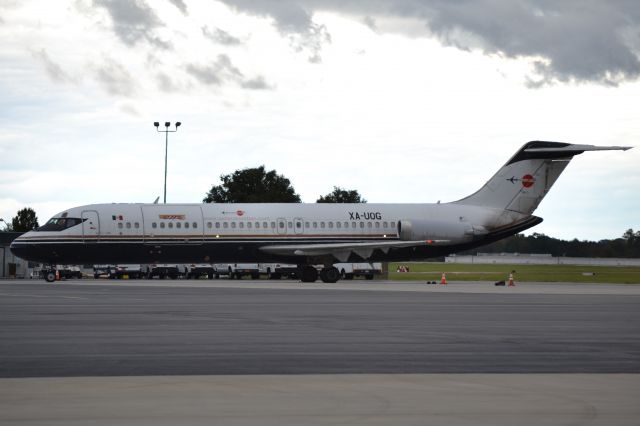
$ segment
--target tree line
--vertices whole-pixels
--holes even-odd
[[[528,236],[518,234],[474,250],[461,253],[462,254],[474,254],[478,251],[489,253],[548,253],[554,256],[581,257],[640,257],[640,232],[629,228],[620,238],[597,241],[561,240],[539,233],[534,233]],[[221,184],[212,186],[203,199],[204,203],[300,203],[301,199],[288,179],[274,170],[267,171],[264,165],[258,167],[244,169],[220,176]],[[355,190],[349,190],[334,186],[332,191],[318,198],[316,203],[364,203],[368,202]],[[20,210],[4,231],[25,232],[39,227],[35,210],[28,207]]]
[[[571,257],[635,258],[640,257],[640,232],[629,228],[620,238],[612,239],[604,239],[599,241],[561,240],[539,233],[534,233],[528,236],[517,234],[485,246],[473,250],[460,253],[461,254],[476,254],[476,252],[491,253],[526,253],[549,254],[560,257],[564,256]]]

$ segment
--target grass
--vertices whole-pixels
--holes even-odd
[[[394,262],[389,264],[389,278],[393,280],[410,281],[435,281],[440,282],[441,274],[445,272],[448,281],[487,281],[494,282],[508,279],[509,273],[513,270],[517,271],[514,275],[516,282],[567,282],[640,284],[640,267],[588,266],[560,265],[518,265],[478,264],[428,263]],[[395,272],[399,264],[409,267],[410,272],[406,273]]]

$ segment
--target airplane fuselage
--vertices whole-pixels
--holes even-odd
[[[496,230],[503,239],[504,232],[515,233],[539,223],[541,218],[482,207],[450,204],[95,204],[68,209],[63,215],[78,222],[69,228],[33,231],[22,236],[11,248],[22,258],[54,264],[198,262],[238,262],[271,261],[295,263],[301,261],[299,256],[266,252],[260,249],[265,246],[381,242],[423,240],[425,245],[393,248],[387,252],[372,250],[370,260],[400,260],[423,259],[450,253],[481,245],[496,239]],[[356,252],[346,259],[354,261],[363,259]],[[410,233],[402,232],[402,227],[411,226]]]

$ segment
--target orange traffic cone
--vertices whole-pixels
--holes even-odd
[[[513,273],[510,273],[509,275],[508,282],[508,286],[515,286],[514,277],[513,278]]]
[[[60,281],[60,274],[58,270],[56,268],[55,275],[55,279],[56,281]]]
[[[446,285],[447,284],[446,277],[445,273],[443,271],[441,279],[441,283],[439,284],[444,285]]]

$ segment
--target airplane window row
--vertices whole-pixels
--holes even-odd
[[[125,226],[127,230],[132,228],[132,223],[130,222],[126,222],[123,226],[123,222],[119,222],[118,225],[118,229],[123,229]],[[135,229],[139,229],[140,227],[140,226],[139,222],[134,222],[133,226]]]
[[[325,221],[317,222],[304,221],[304,225],[306,229],[357,229],[357,228],[364,229],[365,227],[369,229],[395,229],[396,225],[395,222],[377,222],[350,222],[346,221],[342,222]],[[257,221],[253,222],[238,222],[232,221],[230,222],[207,222],[207,228],[224,229],[276,229],[276,221],[268,222],[267,221],[261,222]],[[292,221],[278,221],[277,227],[281,229],[287,228],[292,229],[294,225]],[[302,229],[302,222],[296,220],[295,225],[296,229]]]
[[[175,228],[180,229],[184,227],[184,229],[189,229],[191,226],[194,230],[198,228],[197,222],[192,222],[191,224],[188,222],[175,222],[175,226],[173,222],[160,222],[159,224],[155,222],[152,222],[152,228],[156,229],[159,225],[160,229],[162,229],[168,228],[171,229]]]

